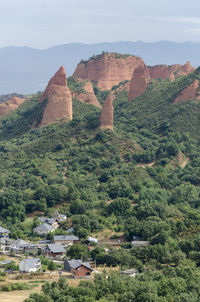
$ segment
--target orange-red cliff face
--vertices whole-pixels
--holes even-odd
[[[90,81],[86,80],[83,81],[83,80],[76,78],[76,81],[81,82],[83,85],[83,91],[79,92],[78,92],[71,90],[72,97],[80,101],[81,102],[88,104],[95,105],[93,106],[101,107],[101,106],[96,97],[94,93],[93,87]]]
[[[46,126],[50,124],[54,123],[59,120],[64,119],[71,120],[72,118],[72,97],[69,89],[67,85],[66,74],[65,70],[63,66],[61,66],[57,72],[55,74],[50,80],[40,100],[41,102],[44,98],[48,98],[47,104],[44,111],[43,118],[41,124],[41,126]]]
[[[135,69],[142,64],[144,64],[141,58],[129,55],[123,55],[111,53],[110,54],[106,54],[100,55],[86,62],[81,62],[77,67],[73,75],[74,77],[78,77],[84,80],[89,79],[87,80],[94,81],[97,87],[103,90],[110,90],[114,85],[118,85],[121,82],[127,80],[131,80],[134,69]]]
[[[7,114],[12,111],[17,109],[25,100],[17,97],[15,97],[11,98],[11,99],[4,102],[0,104],[0,116],[3,115]]]
[[[129,87],[128,100],[131,100],[142,94],[147,88],[150,78],[149,70],[145,64],[141,65],[134,70],[132,78],[130,82]]]
[[[181,67],[177,73],[177,77],[184,75],[186,75],[195,70],[195,68],[191,66],[190,61],[187,62],[187,63],[182,66]]]
[[[183,90],[182,91],[176,98],[174,102],[181,101],[185,101],[195,99],[200,100],[199,87],[199,80],[195,79],[197,80],[195,80],[187,87]]]
[[[100,117],[100,129],[104,129],[102,130],[108,129],[113,131],[113,114],[114,110],[113,109],[113,104],[114,96],[112,93],[108,95],[104,103]]]
[[[183,75],[186,75],[195,70],[195,68],[191,66],[189,60],[187,63],[183,65],[175,64],[170,66],[166,65],[160,65],[150,66],[149,69],[150,75],[152,79],[160,78],[173,80],[177,77],[179,77]]]

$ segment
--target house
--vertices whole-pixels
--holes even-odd
[[[22,260],[19,264],[19,268],[20,272],[28,273],[35,272],[41,269],[41,260],[38,258],[32,258],[30,259],[26,259]]]
[[[25,240],[19,238],[19,239],[16,240],[12,242],[12,244],[10,246],[10,251],[13,253],[22,253],[26,250],[25,249],[29,244],[28,242],[24,241]]]
[[[66,255],[66,251],[63,245],[61,244],[48,244],[44,251],[45,255],[49,258],[61,258],[65,256]]]
[[[58,227],[59,226],[57,220],[54,218],[42,217],[38,217],[38,221],[43,224],[48,224],[54,228],[55,231]]]
[[[74,278],[79,277],[91,276],[91,274],[93,271],[93,270],[90,265],[89,262],[82,262],[82,260],[68,260],[66,259],[64,263],[64,269],[69,272],[71,272],[71,273]]]
[[[121,274],[122,274],[132,277],[136,276],[139,272],[136,268],[130,268],[132,269],[128,269],[121,272]]]
[[[35,228],[34,227],[33,232],[37,233],[39,235],[47,235],[49,233],[54,231],[55,230],[54,227],[46,223],[42,223],[44,224],[41,224]]]
[[[57,220],[54,218],[48,218],[46,221],[46,223],[53,227],[55,231],[59,226]]]
[[[1,237],[0,240],[0,252],[5,253],[5,252],[9,252],[10,250],[10,245],[12,244],[13,240],[12,240],[7,237]]]
[[[135,241],[131,241],[131,246],[134,247],[144,247],[148,246],[150,242],[148,241],[141,241],[133,240]]]
[[[0,226],[0,237],[9,237],[9,232],[10,234],[9,230],[6,229]]]
[[[62,214],[61,214],[56,210],[53,215],[53,219],[54,217],[59,223],[63,222],[67,219],[66,215]]]
[[[71,245],[78,242],[79,240],[79,238],[77,236],[73,235],[55,235],[54,238],[54,243],[59,244],[63,244],[66,245],[64,246]]]

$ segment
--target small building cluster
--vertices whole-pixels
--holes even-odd
[[[54,216],[50,218],[46,217],[39,217],[38,220],[40,223],[40,225],[39,225],[33,229],[33,232],[41,236],[42,235],[47,235],[47,234],[52,232],[56,230],[59,226],[59,224],[65,221],[67,217],[64,215],[57,212],[59,211],[55,211],[53,215]]]

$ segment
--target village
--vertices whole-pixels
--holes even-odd
[[[43,264],[45,261],[49,264],[48,269],[51,271],[55,270],[60,275],[66,272],[70,273],[72,278],[86,278],[91,277],[93,273],[101,273],[97,270],[95,261],[91,258],[83,259],[82,254],[80,259],[71,258],[66,257],[68,249],[72,246],[78,244],[82,244],[78,237],[73,234],[74,230],[72,226],[66,230],[66,234],[53,235],[51,240],[46,240],[47,234],[50,234],[59,228],[60,224],[66,220],[66,216],[55,211],[52,217],[37,217],[39,225],[32,230],[42,239],[35,243],[26,241],[20,238],[15,240],[9,237],[10,231],[7,229],[0,226],[0,253],[3,259],[0,263],[1,272],[8,274],[20,273],[21,274],[40,273],[45,271]],[[89,252],[102,243],[98,239],[89,236],[86,241]],[[143,241],[138,236],[134,236],[130,247],[143,247],[149,245],[149,241]],[[120,272],[130,276],[135,276],[139,271],[135,268],[131,268]],[[121,240],[113,240],[112,244],[117,245],[121,244]],[[109,252],[109,248],[105,248],[105,252]]]

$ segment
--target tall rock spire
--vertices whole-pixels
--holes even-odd
[[[44,110],[43,119],[42,118],[41,126],[46,126],[50,124],[54,123],[62,119],[71,120],[72,118],[72,97],[69,89],[67,85],[66,73],[64,68],[62,65],[57,72],[55,74],[50,80],[40,100],[41,101],[45,98],[47,98],[47,104]]]
[[[113,114],[114,110],[113,107],[113,103],[114,95],[112,93],[107,96],[107,97],[102,108],[101,114],[100,117],[100,129],[104,129],[102,130],[108,129],[112,131],[113,131]]]

